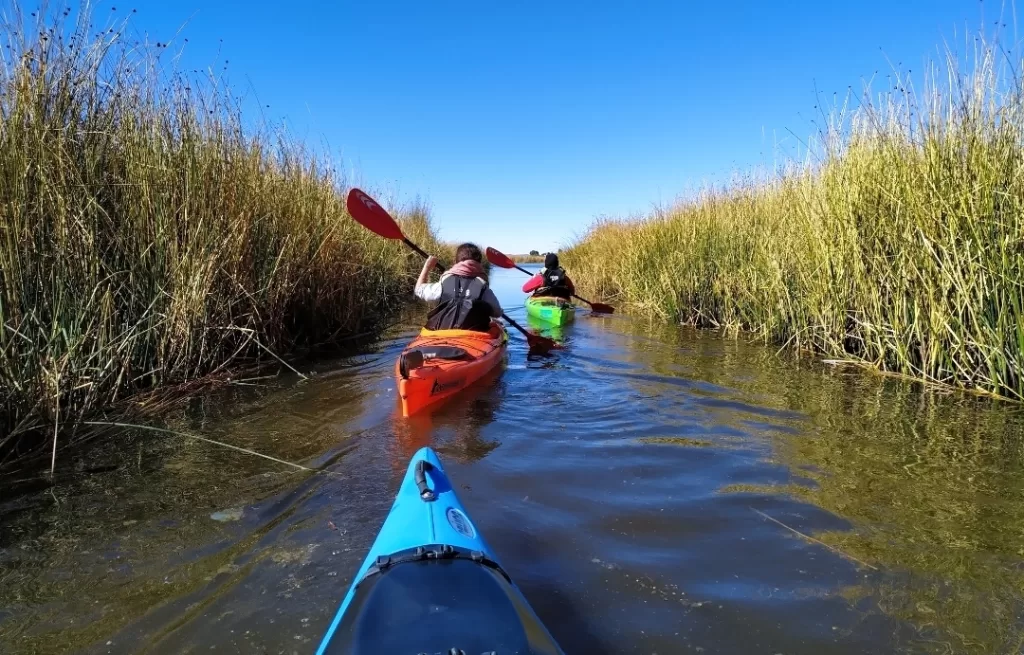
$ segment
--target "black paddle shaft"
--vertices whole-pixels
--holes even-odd
[[[507,321],[507,322],[527,336],[533,336],[528,333],[524,328],[509,317],[504,313],[500,316]]]
[[[429,258],[429,255],[417,245],[411,241],[407,238],[403,237],[403,242],[409,247],[426,259]],[[435,264],[436,268],[442,271],[446,270],[438,259]]]

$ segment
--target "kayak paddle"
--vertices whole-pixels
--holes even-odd
[[[514,268],[529,275],[533,276],[534,274],[527,270],[517,265],[510,257],[491,247],[486,247],[486,253],[487,259],[493,264],[503,268],[510,269]],[[594,303],[575,294],[572,294],[573,297],[591,306],[593,312],[613,314],[615,309],[610,305],[602,303]]]
[[[417,253],[425,258],[429,255],[404,235],[395,219],[372,198],[364,192],[357,188],[351,188],[347,198],[347,208],[353,219],[371,231],[387,239],[400,240]],[[503,312],[501,317],[524,335],[531,349],[535,348],[540,350],[561,349],[561,345],[549,338],[531,333],[510,318]],[[443,266],[438,262],[436,267],[444,271]]]

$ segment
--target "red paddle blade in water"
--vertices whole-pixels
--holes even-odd
[[[615,308],[610,305],[602,303],[589,303],[591,307],[593,312],[598,313],[604,313],[611,314],[615,312]]]
[[[357,188],[352,188],[348,195],[346,204],[349,212],[353,219],[368,229],[385,238],[403,240],[404,236],[395,219],[372,198],[364,192]]]
[[[501,317],[513,327],[524,335],[531,350],[541,350],[545,351],[553,349],[564,349],[562,345],[549,338],[529,332],[515,321],[503,313]]]
[[[564,349],[563,345],[558,343],[551,339],[535,334],[529,333],[527,336],[527,342],[531,349],[543,351]]]
[[[516,267],[516,263],[509,257],[491,247],[487,247],[485,251],[488,261],[497,266],[502,268],[511,269]]]

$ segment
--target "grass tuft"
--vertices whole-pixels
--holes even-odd
[[[964,72],[954,53],[928,72],[925,92],[916,93],[908,79],[897,79],[897,88],[873,101],[867,93],[856,111],[836,110],[822,135],[820,155],[766,177],[751,176],[640,220],[599,220],[561,259],[587,293],[628,303],[635,311],[702,326],[754,332],[765,340],[859,362],[884,370],[948,385],[978,389],[1018,400],[1024,399],[1021,365],[1024,345],[1024,94],[1008,52],[981,38]]]

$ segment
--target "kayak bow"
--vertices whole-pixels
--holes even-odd
[[[390,511],[317,651],[317,655],[339,654],[358,655],[413,655],[426,653],[565,655],[501,565],[458,499],[435,452],[427,446],[415,453]]]

